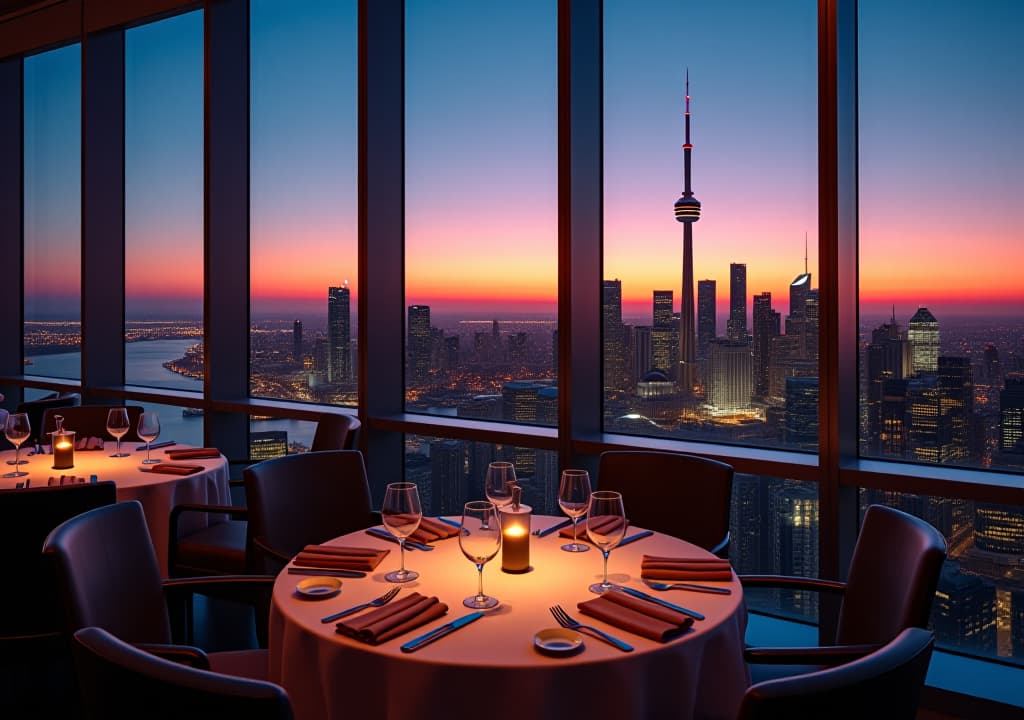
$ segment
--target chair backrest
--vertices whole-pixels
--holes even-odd
[[[130,429],[122,438],[122,442],[142,442],[137,433],[139,418],[145,408],[137,405],[78,405],[73,407],[48,409],[43,413],[42,426],[44,437],[56,429],[55,415],[64,416],[63,428],[76,431],[76,438],[89,437],[99,437],[109,441],[115,439],[105,430],[109,410],[118,407],[126,407],[128,413]]]
[[[98,483],[10,490],[0,490],[0,545],[3,568],[7,577],[18,581],[6,584],[0,595],[0,638],[63,631],[64,624],[50,557],[41,553],[43,544],[50,532],[64,521],[86,511],[116,502],[116,487],[112,480]]]
[[[946,553],[946,542],[939,531],[926,522],[905,512],[880,505],[871,505],[866,510],[856,543],[847,578],[836,634],[836,644],[887,643],[907,627],[926,628]]]
[[[329,450],[355,450],[358,433],[361,423],[355,416],[342,414],[325,413],[320,415],[312,442],[311,451],[315,452]]]
[[[290,701],[284,689],[272,683],[201,670],[156,656],[122,641],[99,627],[86,627],[74,633],[73,651],[86,718],[127,718],[131,717],[212,719],[241,718],[248,720],[290,720],[293,716]]]
[[[43,417],[46,410],[52,408],[63,408],[80,405],[81,397],[79,393],[68,393],[51,397],[47,397],[19,403],[16,412],[26,412],[29,418],[31,433],[30,437],[24,444],[29,446],[41,441],[41,434],[43,430]]]
[[[52,555],[59,592],[63,603],[66,629],[70,632],[89,626],[102,627],[128,642],[169,643],[171,639],[167,605],[163,593],[159,566],[141,504],[136,499],[95,509],[65,521],[50,533],[43,546],[43,552]]]
[[[288,455],[260,462],[246,468],[243,473],[248,510],[248,528],[250,537],[286,555],[295,555],[307,544],[315,544],[371,525],[371,497],[362,453],[355,450],[337,450]],[[254,573],[276,568],[256,562],[250,568]]]
[[[905,629],[884,646],[858,660],[826,669],[780,679],[768,680],[751,686],[745,691],[738,716],[739,720],[780,720],[784,718],[819,718],[859,720],[874,717],[912,720],[916,717],[919,698],[926,676],[934,644],[934,634],[930,631],[915,627]]]
[[[607,451],[600,455],[598,482],[599,489],[622,492],[625,510],[631,524],[675,536],[715,552],[723,552],[728,545],[730,507],[733,473],[732,465],[693,455],[653,451]]]

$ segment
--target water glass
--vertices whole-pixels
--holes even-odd
[[[626,521],[622,496],[619,492],[598,490],[591,493],[587,521],[587,533],[592,543],[600,549],[603,555],[604,565],[603,582],[589,585],[589,590],[597,594],[602,594],[615,587],[608,581],[608,559],[610,551],[622,541],[626,531]]]
[[[501,547],[501,529],[496,506],[490,501],[472,501],[465,504],[459,537],[460,548],[467,559],[474,563],[478,571],[478,589],[477,594],[464,599],[463,605],[478,610],[496,607],[499,603],[498,599],[484,594],[482,580],[483,566],[496,556]]]
[[[417,572],[405,569],[404,554],[406,538],[418,529],[422,518],[422,510],[417,485],[410,482],[398,482],[387,485],[382,507],[383,526],[398,540],[400,547],[400,569],[386,574],[384,578],[391,582],[409,582],[419,577]]]
[[[123,407],[110,409],[108,413],[106,428],[107,432],[116,439],[116,448],[114,453],[109,457],[128,457],[129,453],[121,451],[121,438],[130,431],[130,424],[127,409]]]
[[[560,546],[563,551],[575,553],[589,551],[589,546],[583,543],[578,542],[577,535],[578,519],[587,512],[591,495],[591,488],[589,474],[586,470],[568,469],[562,472],[558,498],[559,508],[572,519],[573,527],[573,542]]]

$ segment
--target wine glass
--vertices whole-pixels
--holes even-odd
[[[143,464],[155,464],[160,462],[160,459],[150,459],[150,447],[152,442],[157,439],[160,433],[160,422],[157,413],[149,411],[141,413],[138,424],[137,433],[142,440],[146,442],[146,450],[147,454]]]
[[[121,439],[130,429],[130,424],[127,409],[123,407],[118,408],[113,408],[109,410],[106,424],[106,431],[116,439],[116,451],[109,457],[126,457],[130,454],[126,452],[121,452]]]
[[[20,459],[20,445],[31,435],[31,427],[27,413],[13,413],[8,416],[4,428],[5,437],[15,446],[16,455],[14,460],[8,460],[7,464],[16,466],[14,470],[4,475],[4,477],[19,477],[27,475],[28,471],[21,471],[17,469],[18,465],[28,463]]]
[[[608,558],[611,549],[619,544],[625,535],[626,521],[621,492],[598,490],[591,494],[588,512],[587,533],[593,543],[601,550],[604,560],[604,577],[602,582],[590,585],[589,590],[597,594],[601,594],[615,587],[608,581]]]
[[[483,566],[496,556],[501,546],[501,533],[497,507],[490,501],[472,501],[465,504],[459,537],[460,548],[467,559],[474,563],[478,571],[478,590],[476,594],[465,599],[463,605],[477,610],[493,608],[499,604],[498,599],[484,594],[482,580]]]
[[[490,462],[487,469],[485,479],[485,494],[488,500],[499,508],[509,504],[512,500],[512,487],[516,485],[516,475],[513,463],[502,461]]]
[[[399,540],[401,561],[399,570],[390,572],[385,575],[386,580],[399,583],[415,580],[419,576],[416,571],[406,570],[404,564],[405,539],[418,528],[422,518],[422,510],[416,484],[409,482],[395,482],[387,485],[381,512],[385,528]]]
[[[579,518],[587,512],[591,495],[591,489],[588,471],[584,470],[567,469],[562,472],[559,491],[558,502],[562,511],[572,519],[573,529],[573,542],[561,546],[562,550],[569,552],[584,552],[590,549],[588,545],[578,542],[577,537],[577,526]]]

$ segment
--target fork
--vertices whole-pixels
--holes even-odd
[[[574,630],[589,630],[598,637],[613,645],[624,652],[631,652],[634,648],[630,645],[604,632],[593,626],[582,624],[573,619],[561,606],[556,605],[549,608],[556,621],[563,627]]]
[[[661,591],[675,589],[718,594],[731,594],[731,589],[726,587],[719,587],[680,582],[674,583],[670,583],[658,582],[644,579],[643,582],[652,589]]]
[[[326,624],[369,607],[379,607],[388,603],[397,595],[401,588],[400,586],[394,586],[381,596],[370,601],[346,609],[322,618],[321,622]]]

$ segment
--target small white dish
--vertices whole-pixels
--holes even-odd
[[[335,596],[340,593],[342,584],[340,580],[334,577],[322,576],[311,576],[304,579],[297,583],[295,590],[300,596],[312,599],[324,599]]]
[[[583,636],[576,631],[560,627],[544,629],[536,633],[534,637],[534,645],[538,652],[552,656],[569,656],[581,651],[584,647]]]

